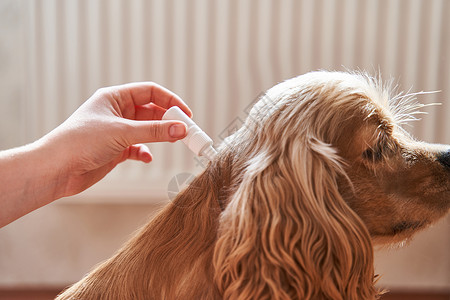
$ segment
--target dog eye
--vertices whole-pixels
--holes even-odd
[[[364,151],[362,155],[364,159],[369,160],[374,162],[378,162],[381,161],[383,156],[380,148],[378,147],[372,148],[370,147]]]

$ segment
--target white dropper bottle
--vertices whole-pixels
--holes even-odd
[[[211,138],[203,131],[200,128],[194,121],[190,118],[177,106],[173,106],[166,111],[161,120],[178,120],[184,122],[187,126],[187,133],[186,137],[182,139],[182,142],[193,152],[198,156],[203,156],[210,160],[211,162],[217,153],[217,152],[212,146],[213,142]]]

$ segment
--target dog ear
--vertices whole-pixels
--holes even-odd
[[[331,146],[313,138],[302,141],[295,141],[278,151],[259,151],[251,160],[242,177],[242,181],[222,214],[220,228],[214,254],[215,282],[224,299],[374,299],[377,293],[374,287],[373,250],[369,234],[359,217],[351,210],[342,198],[338,190],[337,180],[338,176],[345,176],[339,157]]]

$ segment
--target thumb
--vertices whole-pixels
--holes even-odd
[[[173,142],[177,140],[181,139],[185,137],[187,133],[187,127],[185,123],[180,121],[173,121],[169,120],[165,121],[135,121],[133,120],[129,122],[133,129],[126,131],[127,138],[130,144],[144,143],[161,142],[167,142],[165,141]]]

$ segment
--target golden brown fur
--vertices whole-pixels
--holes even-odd
[[[200,175],[113,257],[100,265],[80,281],[61,294],[58,299],[344,299],[376,299],[378,292],[374,287],[373,242],[392,243],[407,239],[415,232],[443,216],[450,208],[450,169],[449,146],[425,144],[413,140],[399,125],[412,115],[406,109],[414,107],[407,97],[392,97],[379,82],[365,75],[333,72],[312,72],[281,83],[269,90],[252,109],[244,126],[223,143],[217,156]]]

